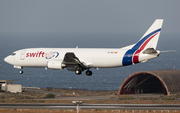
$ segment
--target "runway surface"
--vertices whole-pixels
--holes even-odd
[[[180,110],[180,104],[170,105],[172,104],[83,104],[79,106],[81,110],[82,109],[102,109],[106,110],[110,109],[115,110]],[[0,104],[0,108],[17,109],[76,109],[76,105],[72,104],[45,104],[41,103],[43,104]]]

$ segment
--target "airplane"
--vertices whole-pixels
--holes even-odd
[[[20,69],[20,74],[24,73],[23,72],[23,67],[45,67],[45,69],[52,69],[61,70],[65,68],[69,71],[74,71],[76,75],[80,75],[84,70],[88,70],[86,72],[87,77],[92,75],[92,71],[90,71],[90,68],[110,68],[119,67],[137,64],[138,63],[142,63],[154,58],[158,57],[162,51],[156,50],[156,48],[160,34],[163,22],[163,19],[156,19],[154,22],[137,43],[127,46],[120,48],[87,48],[77,48],[79,47],[73,48],[33,48],[23,49],[13,52],[13,54],[8,56],[4,59],[4,61],[12,65],[16,68]]]

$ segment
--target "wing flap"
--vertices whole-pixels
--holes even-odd
[[[67,52],[64,57],[63,64],[68,68],[75,66],[79,66],[83,68],[84,69],[88,69],[88,65],[84,62],[82,62],[77,58],[79,57],[75,57],[77,56],[72,52]]]

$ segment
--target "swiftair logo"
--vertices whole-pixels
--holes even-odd
[[[26,57],[45,57],[47,59],[56,58],[60,55],[59,54],[58,52],[52,52],[52,51],[48,53],[46,53],[42,51],[39,52],[38,50],[36,53],[26,53]]]

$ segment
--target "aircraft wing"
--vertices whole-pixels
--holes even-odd
[[[76,57],[74,53],[66,53],[63,61],[64,64],[80,64],[81,63],[77,57]]]
[[[82,68],[82,70],[88,69],[88,66],[84,63],[79,60],[78,57],[77,58],[75,54],[71,52],[67,52],[64,57],[63,63],[68,70],[73,71],[78,67]]]

